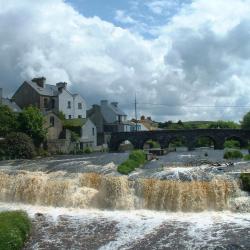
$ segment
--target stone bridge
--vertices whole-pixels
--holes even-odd
[[[214,149],[224,149],[224,143],[226,140],[233,139],[239,141],[241,146],[245,146],[248,144],[248,140],[250,140],[250,130],[232,129],[189,129],[187,130],[166,130],[148,131],[126,132],[120,132],[112,133],[110,138],[109,147],[111,151],[117,151],[121,143],[125,141],[129,141],[136,149],[143,149],[144,144],[149,140],[152,140],[158,142],[162,148],[168,148],[169,144],[173,141],[180,138],[185,139],[186,143],[189,150],[194,150],[197,140],[204,137],[210,138],[214,144]]]

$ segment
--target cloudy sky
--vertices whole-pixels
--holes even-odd
[[[135,93],[137,94],[139,114],[151,115],[154,119],[162,121],[171,120],[213,120],[224,119],[238,121],[250,108],[250,0],[105,0],[0,0],[0,86],[4,88],[5,95],[10,96],[24,80],[44,75],[49,83],[54,84],[60,81],[68,82],[72,91],[80,93],[87,101],[89,106],[103,99],[119,102],[129,115],[133,116],[133,105]]]

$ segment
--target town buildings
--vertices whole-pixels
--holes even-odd
[[[45,125],[48,131],[48,135],[47,142],[55,144],[55,140],[57,140],[57,148],[59,148],[59,144],[68,137],[65,131],[67,128],[65,122],[60,120],[58,116],[64,115],[65,119],[69,121],[72,125],[71,127],[77,128],[78,136],[81,149],[88,147],[96,147],[97,143],[97,139],[96,126],[90,120],[86,118],[86,112],[87,108],[86,101],[78,94],[72,94],[67,88],[67,83],[63,82],[60,82],[55,85],[46,84],[46,78],[41,77],[39,78],[35,78],[30,81],[25,81],[18,89],[13,96],[13,99],[22,109],[31,105],[40,109],[45,117],[46,123]],[[61,145],[64,149],[65,146]]]

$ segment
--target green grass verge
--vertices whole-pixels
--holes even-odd
[[[243,191],[244,190],[250,192],[250,173],[241,173],[240,178],[242,182]]]
[[[134,150],[136,151],[132,151],[129,156],[129,159],[124,162],[118,166],[117,171],[122,174],[128,175],[129,173],[133,171],[137,168],[144,164],[146,161],[146,154],[141,150]]]
[[[9,212],[1,212],[0,215],[0,249],[7,250],[17,250],[22,249],[23,245],[26,240],[31,229],[31,224],[29,219],[26,213],[21,211],[13,211]]]
[[[229,150],[231,151],[226,151],[224,154],[224,159],[236,159],[243,158],[243,155],[240,151],[236,150]]]

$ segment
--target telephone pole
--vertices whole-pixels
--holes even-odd
[[[135,129],[136,133],[138,129],[138,123],[137,110],[137,101],[136,92],[135,95],[135,113],[136,127],[136,131]]]

